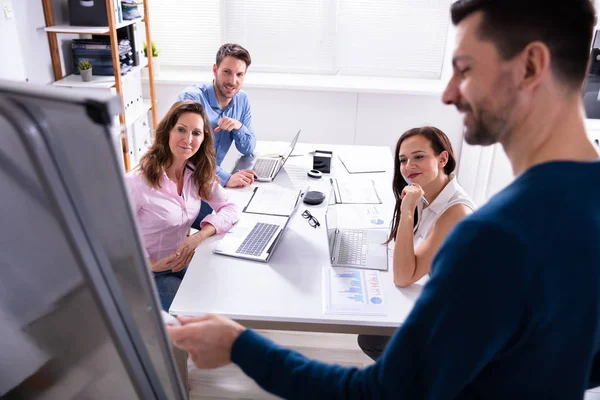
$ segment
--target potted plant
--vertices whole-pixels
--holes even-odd
[[[78,68],[81,75],[81,77],[84,82],[88,82],[92,80],[92,66],[90,62],[86,60],[82,61],[78,63]]]
[[[159,54],[159,53],[154,43],[155,42],[151,42],[152,60],[153,65],[154,69],[154,75],[156,76],[159,74],[160,70],[160,66],[158,58]],[[144,42],[144,55],[147,59],[147,51],[148,51],[146,42],[145,44]]]

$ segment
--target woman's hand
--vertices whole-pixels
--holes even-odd
[[[193,257],[196,248],[204,238],[200,235],[196,234],[186,238],[182,244],[175,253],[156,261],[149,259],[151,266],[152,272],[161,272],[169,270],[173,272],[178,272],[184,269],[189,263]]]
[[[161,272],[165,271],[170,270],[176,265],[178,260],[175,254],[172,254],[159,260],[154,261],[156,260],[148,259],[151,266],[151,270],[154,272]]]
[[[173,266],[172,271],[175,272],[181,271],[185,266],[189,264],[195,252],[196,247],[203,241],[203,237],[200,232],[186,238],[181,245],[174,254],[178,261]]]
[[[170,270],[173,272],[177,272],[182,270],[185,266],[189,264],[195,252],[195,248],[192,251],[188,252],[186,258],[179,256],[175,253],[156,261],[148,258],[148,260],[151,266],[151,270],[154,272],[162,272]]]
[[[404,214],[413,215],[415,209],[418,203],[424,195],[424,190],[417,184],[405,186],[401,194],[402,203],[401,204],[401,213]]]

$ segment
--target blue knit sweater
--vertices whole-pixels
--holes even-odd
[[[232,360],[267,391],[288,399],[504,399],[582,399],[592,362],[600,346],[600,163],[553,162],[536,166],[527,171],[475,213],[464,220],[451,232],[433,262],[431,278],[409,317],[396,333],[379,361],[366,369],[348,368],[309,360],[298,353],[281,348],[248,329],[234,342]]]

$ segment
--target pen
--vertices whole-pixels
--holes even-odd
[[[409,178],[403,176],[405,180],[409,185],[414,186],[414,185],[410,180]],[[425,197],[421,197],[421,199],[426,206],[429,206],[429,203]]]

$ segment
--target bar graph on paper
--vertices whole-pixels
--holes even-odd
[[[379,271],[363,270],[348,268],[338,268],[326,267],[324,270],[324,303],[325,313],[332,314],[377,315],[386,315],[386,308],[381,287],[381,283]]]

